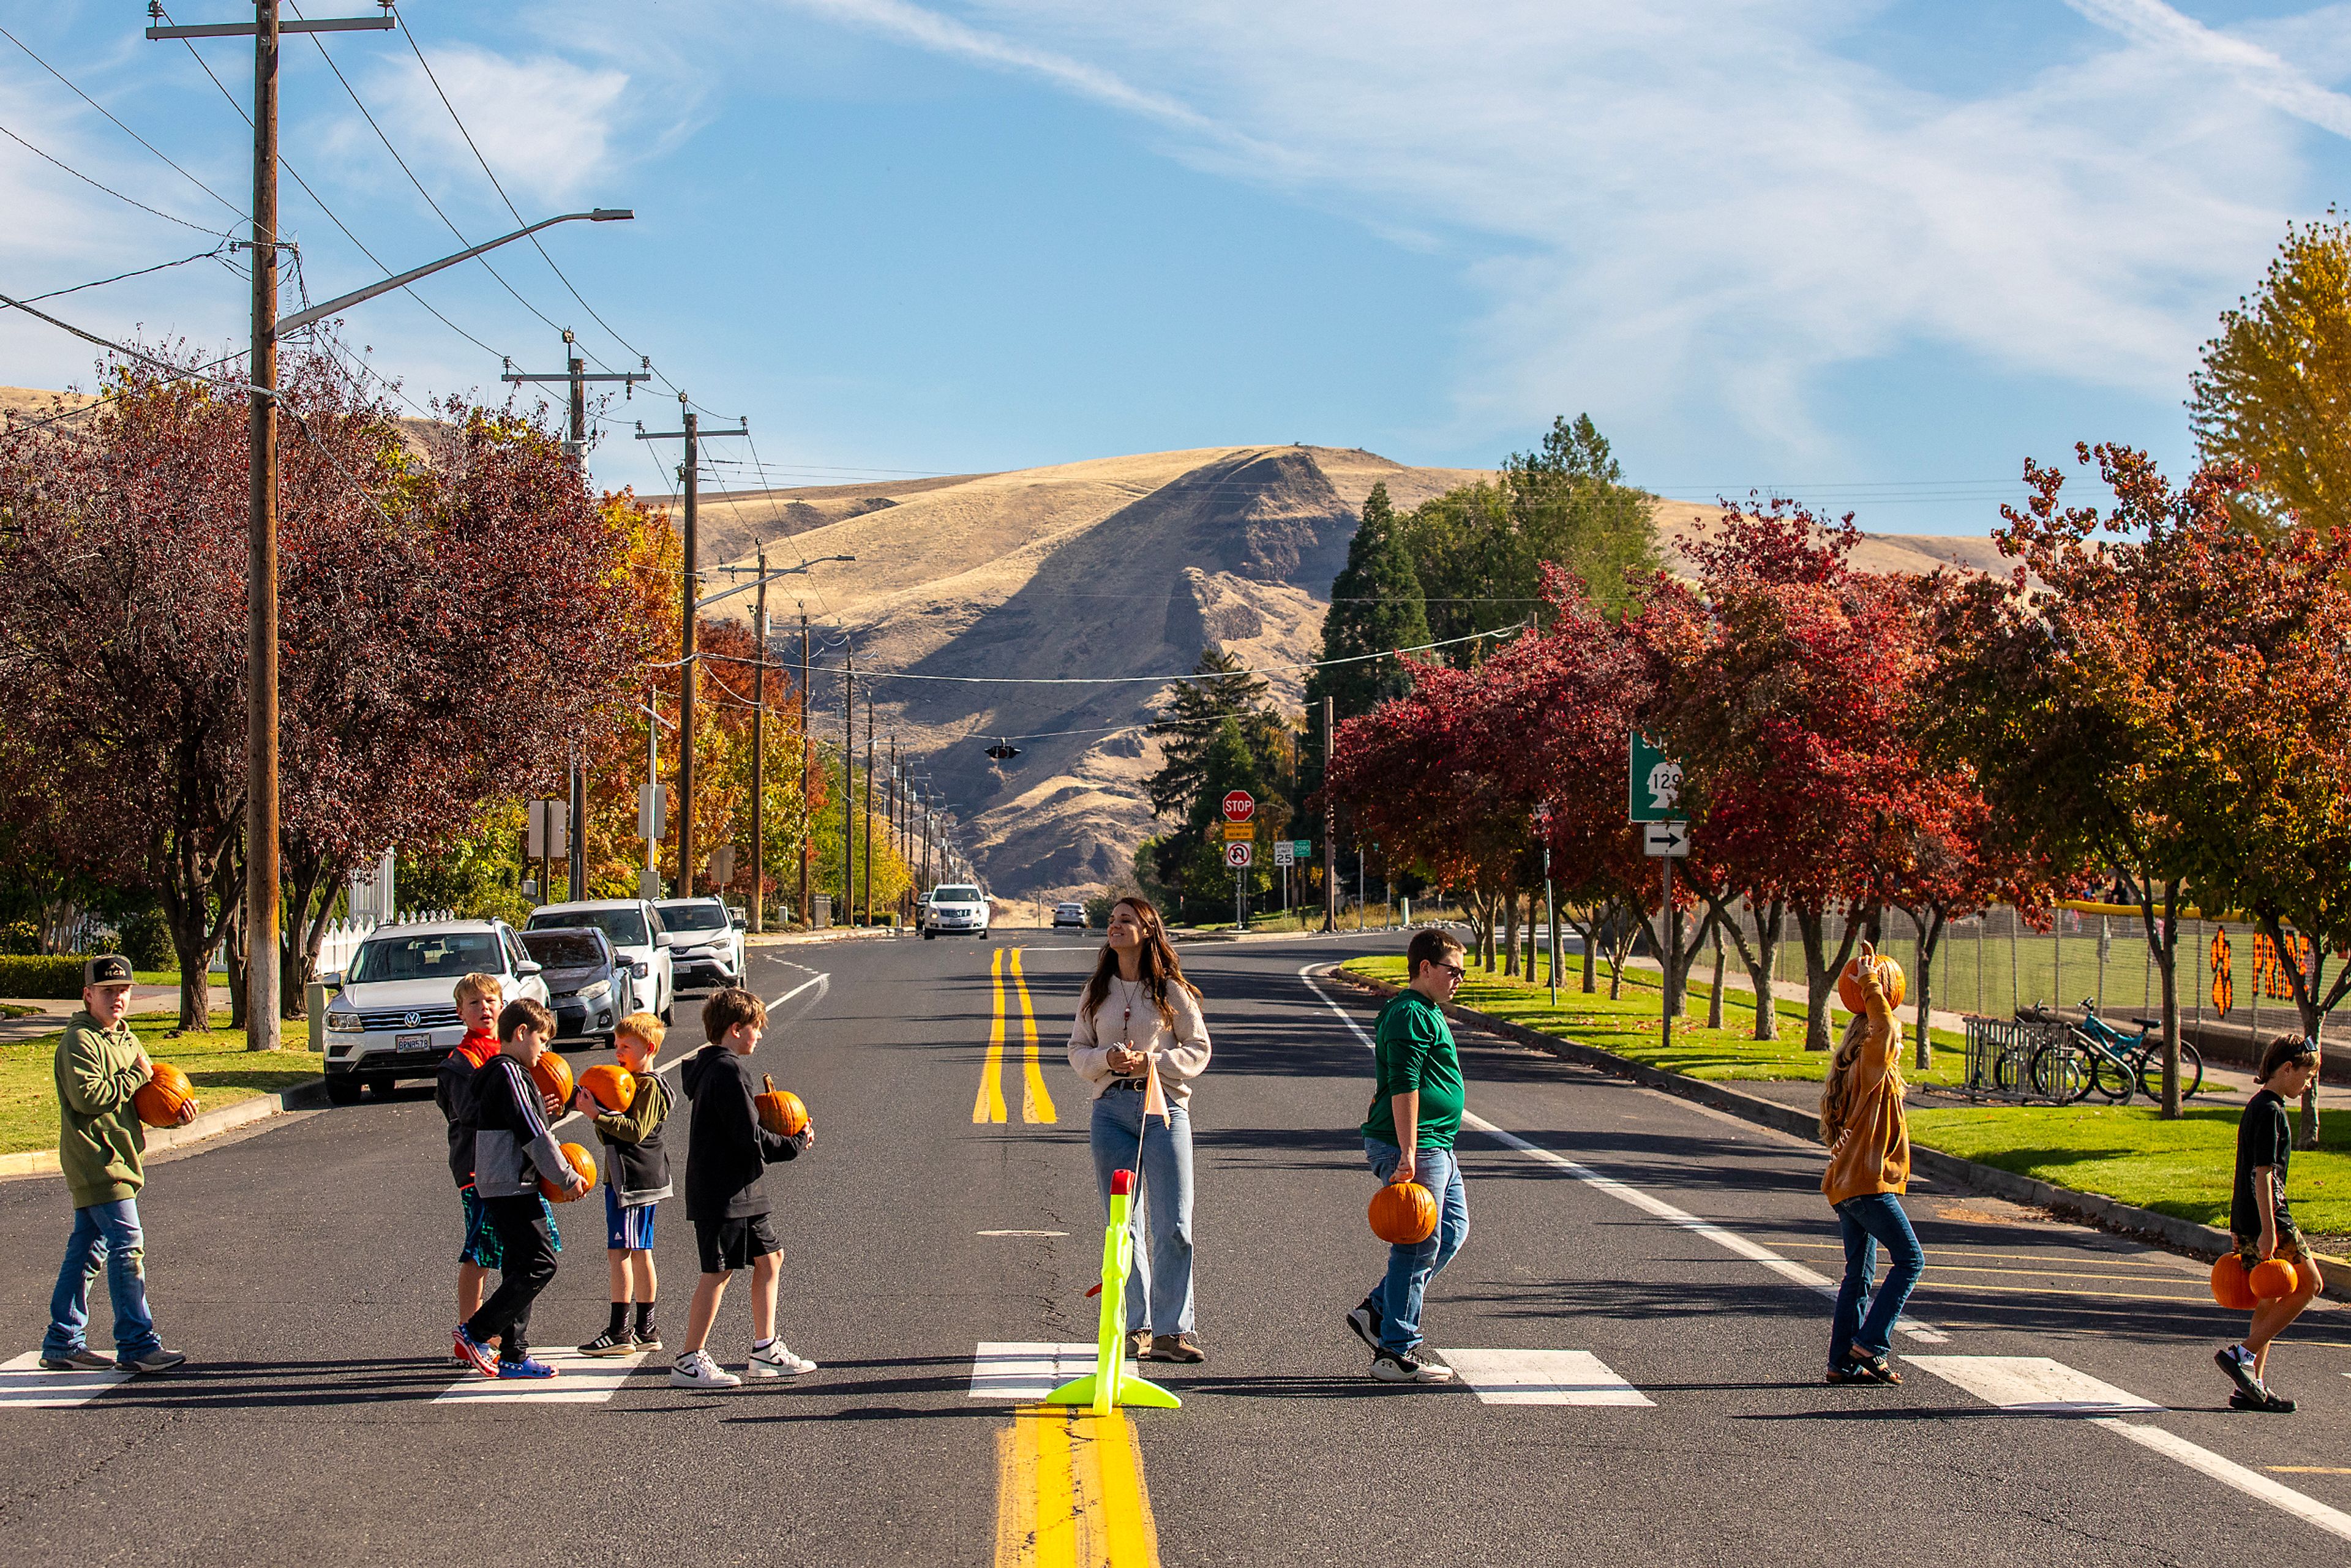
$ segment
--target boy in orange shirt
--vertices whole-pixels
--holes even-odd
[[[466,1035],[444,1061],[436,1081],[435,1102],[447,1122],[448,1164],[459,1195],[465,1224],[457,1272],[457,1301],[460,1322],[476,1313],[485,1299],[487,1274],[502,1267],[496,1239],[476,1191],[474,1177],[475,1129],[471,1103],[471,1081],[477,1071],[500,1050],[493,1027],[502,1004],[502,983],[498,977],[478,972],[464,976],[455,987],[455,1002]]]

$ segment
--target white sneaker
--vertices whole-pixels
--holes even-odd
[[[673,1368],[670,1380],[672,1385],[706,1391],[721,1390],[739,1386],[743,1379],[719,1367],[705,1352],[695,1351],[679,1357]]]
[[[792,1353],[778,1336],[764,1348],[754,1348],[747,1364],[747,1373],[753,1377],[799,1376],[816,1370],[818,1364]]]

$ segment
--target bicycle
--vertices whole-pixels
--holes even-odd
[[[2139,1027],[2136,1035],[2126,1035],[2105,1021],[2098,1014],[2095,1001],[2086,998],[2082,1005],[2085,1019],[2074,1027],[2075,1032],[2095,1040],[2099,1050],[2098,1061],[2127,1068],[2138,1090],[2153,1100],[2161,1098],[2163,1070],[2159,1019],[2132,1017],[2128,1021]],[[2191,1097],[2199,1091],[2204,1069],[2199,1051],[2184,1039],[2180,1043],[2179,1079],[2181,1099]],[[2100,1092],[2108,1092],[2102,1083]]]
[[[2032,1008],[2018,1007],[2014,1016],[2019,1022],[2035,1025],[2054,1034],[2026,1054],[2020,1051],[2004,1054],[1995,1065],[1995,1082],[2003,1091],[2014,1091],[2021,1071],[2036,1096],[2060,1105],[2085,1098],[2097,1082],[2091,1064],[2076,1044],[2076,1034],[2068,1022],[2035,1002]]]
[[[2158,1020],[2133,1018],[2139,1032],[2126,1036],[2098,1016],[2095,1000],[2085,999],[2081,1023],[2066,1020],[2039,1005],[2016,1010],[2018,1020],[2062,1030],[2064,1034],[2036,1048],[2023,1066],[2034,1093],[2060,1104],[2084,1100],[2094,1090],[2110,1103],[2127,1104],[2137,1092],[2160,1099],[2162,1073]],[[2203,1069],[2200,1055],[2191,1044],[2182,1041],[2180,1061],[2181,1096],[2189,1098],[2200,1089]],[[2015,1087],[2016,1059],[2007,1056],[1996,1065],[1996,1080],[2004,1090]]]

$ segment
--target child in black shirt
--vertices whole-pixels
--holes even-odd
[[[2294,1265],[2297,1288],[2288,1295],[2258,1303],[2244,1341],[2216,1352],[2216,1362],[2237,1385],[2231,1407],[2291,1414],[2295,1402],[2270,1392],[2265,1382],[2266,1355],[2272,1341],[2299,1316],[2324,1286],[2321,1274],[2291,1215],[2284,1191],[2293,1138],[2284,1103],[2300,1096],[2320,1069],[2318,1042],[2296,1035],[2273,1040],[2263,1056],[2255,1092],[2240,1121],[2231,1222],[2237,1254],[2249,1271],[2258,1261],[2279,1257]]]

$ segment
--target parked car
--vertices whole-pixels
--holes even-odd
[[[971,884],[941,884],[934,889],[923,907],[923,935],[927,941],[940,935],[975,935],[984,940],[988,938],[989,903],[979,888]]]
[[[745,961],[743,931],[722,901],[714,896],[658,902],[657,907],[663,921],[676,940],[672,952],[676,990],[688,993],[710,991],[741,984]]]
[[[502,920],[461,920],[381,927],[361,944],[346,970],[321,975],[323,983],[340,989],[326,1009],[324,1080],[329,1100],[340,1105],[355,1102],[365,1085],[385,1093],[397,1080],[432,1077],[465,1032],[456,1011],[455,987],[465,975],[479,971],[500,978],[505,999],[549,1000],[541,964],[530,956],[517,934]]]
[[[652,900],[622,899],[549,904],[533,911],[525,928],[529,931],[592,925],[601,930],[632,975],[631,998],[626,1010],[651,1010],[669,1023],[674,991],[674,967],[671,952],[674,940]]]
[[[608,1048],[632,988],[632,973],[599,927],[584,926],[528,929],[521,936],[528,955],[542,966],[550,1007],[558,1020],[559,1041],[586,1041],[599,1048]]]
[[[1067,925],[1081,930],[1086,928],[1088,922],[1083,904],[1077,901],[1063,901],[1056,904],[1051,924],[1056,930]]]

